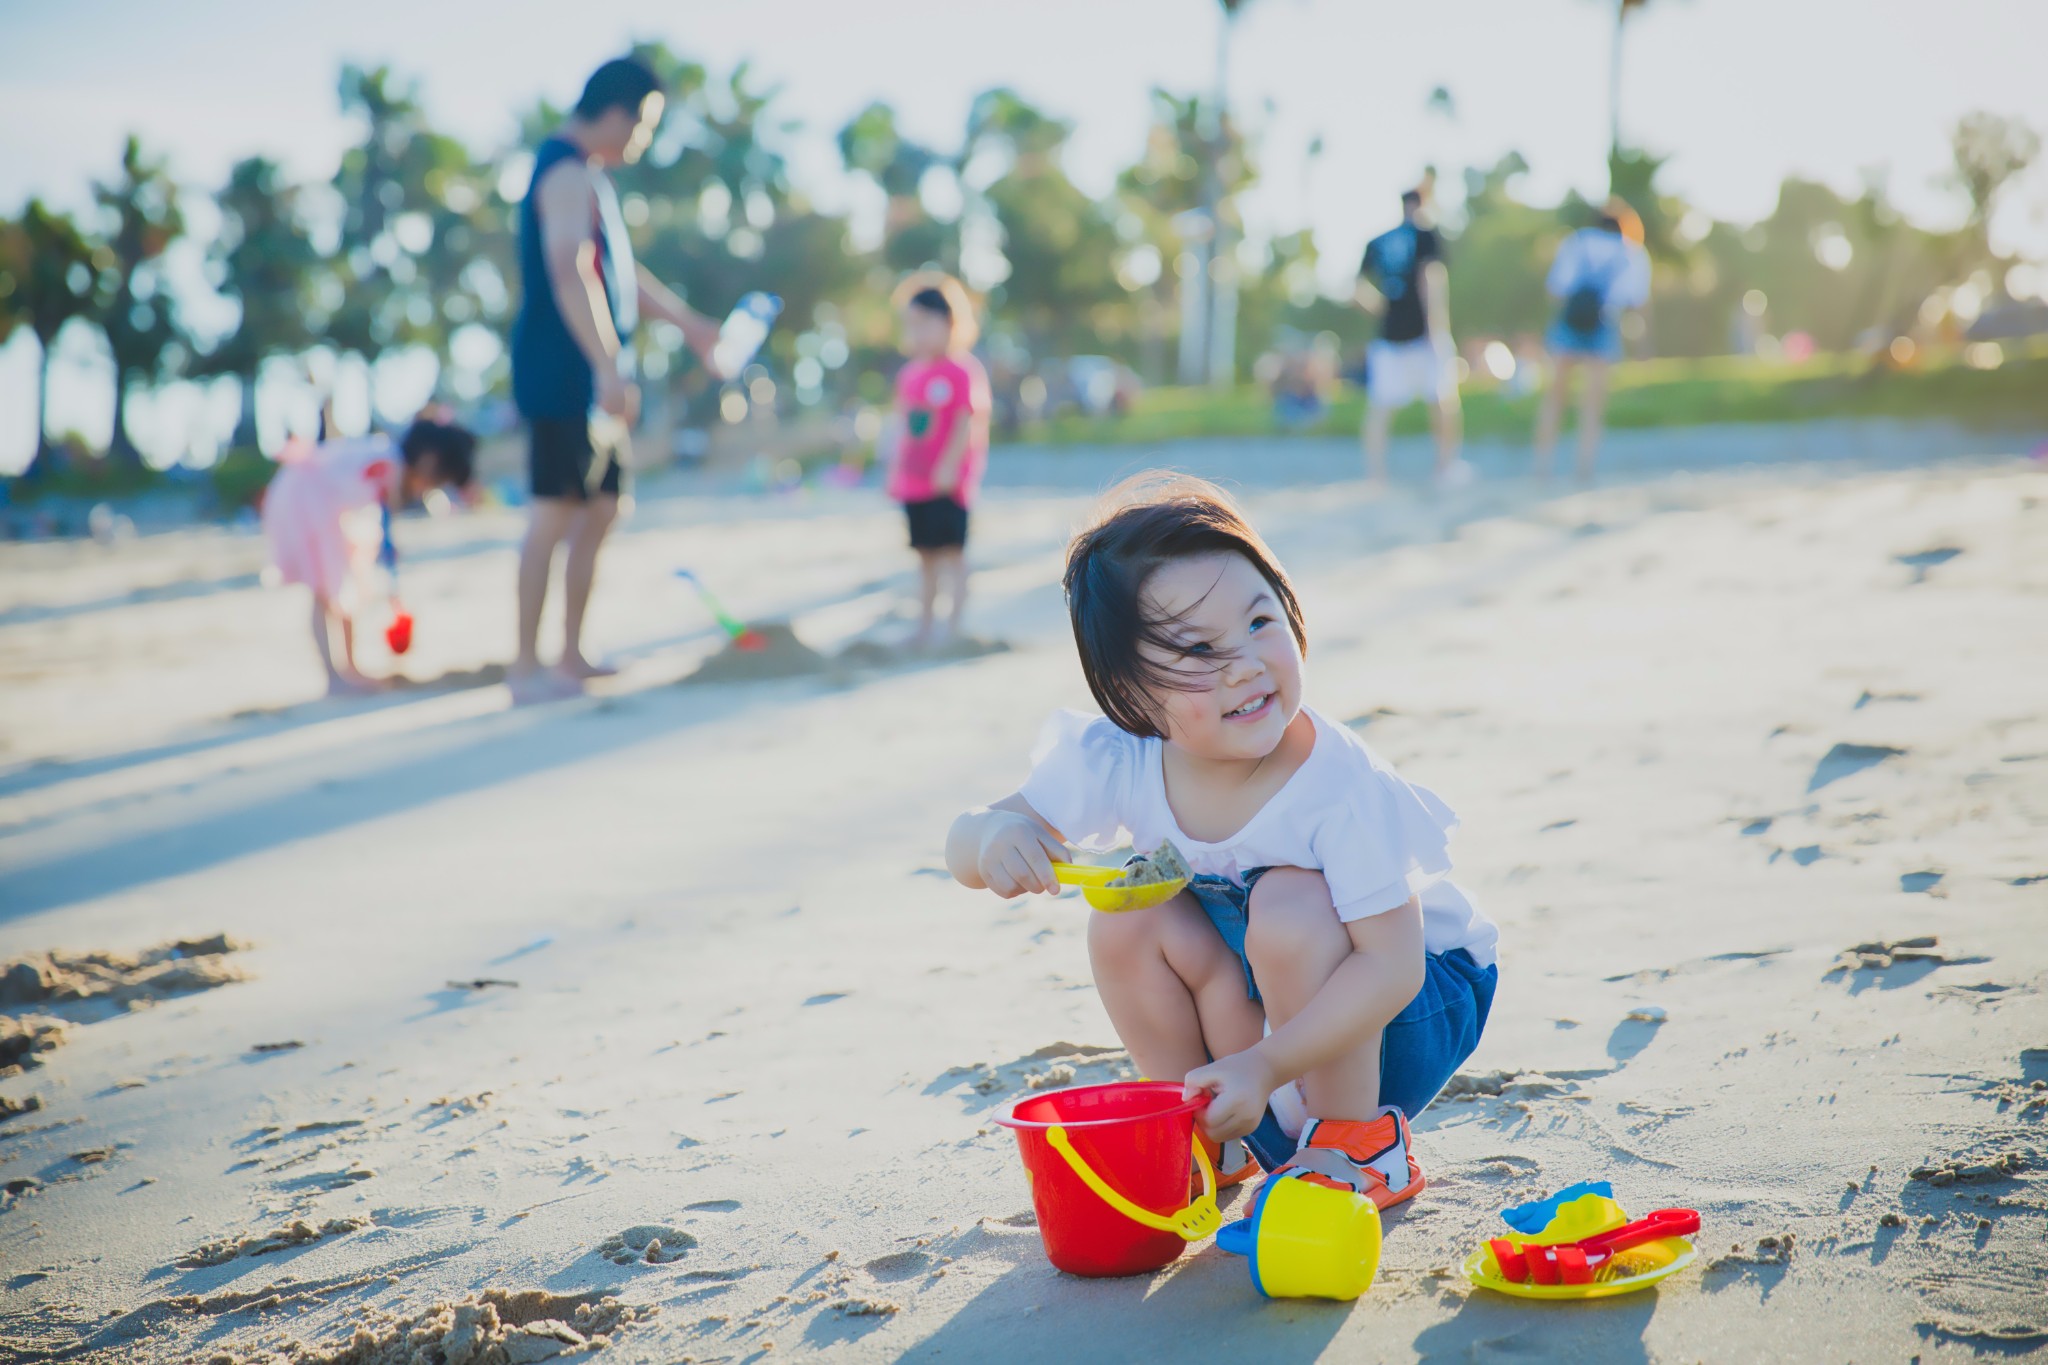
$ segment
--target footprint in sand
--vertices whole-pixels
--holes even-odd
[[[1811,776],[1806,790],[1811,793],[1839,780],[1909,752],[1905,749],[1891,746],[1838,742],[1820,759]]]
[[[1042,1047],[1016,1060],[1002,1064],[978,1063],[949,1068],[923,1089],[925,1094],[939,1094],[963,1085],[974,1095],[998,1098],[1022,1091],[1056,1089],[1081,1084],[1103,1083],[1135,1077],[1136,1071],[1127,1052],[1120,1048],[1059,1042]]]
[[[1991,960],[1981,956],[1950,956],[1939,949],[1936,936],[1924,935],[1900,940],[1861,943],[1844,950],[1824,975],[1828,977],[1844,976],[1850,983],[1850,994],[1857,994],[1872,986],[1889,991],[1915,983],[1941,967],[1982,964]],[[1973,999],[2009,989],[1991,982],[1979,986],[1950,988],[1951,993],[1958,991]]]
[[[1916,1168],[1909,1173],[1908,1179],[1940,1188],[1960,1183],[1982,1182],[2008,1179],[2028,1169],[2030,1164],[2026,1153],[2015,1150],[2000,1153],[1984,1159],[1972,1159],[1956,1156]]]
[[[1619,1067],[1625,1065],[1649,1046],[1668,1017],[1666,1010],[1656,1006],[1643,1006],[1630,1011],[1613,1029],[1606,1044],[1607,1055]]]
[[[714,1199],[691,1203],[685,1206],[686,1212],[706,1212],[729,1213],[738,1211],[742,1206],[740,1201],[733,1199]]]
[[[1922,700],[1921,694],[1904,692],[1885,693],[1875,692],[1865,689],[1851,708],[1859,710],[1874,703],[1887,702],[1910,703]]]
[[[1897,555],[1893,557],[1896,562],[1914,569],[1914,575],[1908,586],[1925,582],[1929,569],[1946,563],[1965,552],[1960,548],[1951,546],[1943,546],[1912,553]]]
[[[615,1265],[648,1264],[663,1264],[681,1259],[689,1250],[697,1245],[697,1238],[687,1231],[665,1225],[646,1224],[630,1227],[612,1235],[599,1244],[597,1252]]]
[[[885,1282],[896,1282],[914,1278],[926,1272],[934,1263],[934,1258],[925,1252],[907,1250],[883,1255],[865,1263],[862,1268],[876,1279]]]
[[[1800,867],[1809,866],[1827,856],[1820,846],[1816,844],[1802,846],[1788,850],[1781,848],[1773,851],[1768,861],[1774,863],[1781,857],[1786,857]]]
[[[1944,879],[1945,874],[1937,870],[1928,869],[1900,875],[1900,889],[1907,893],[1932,893]]]

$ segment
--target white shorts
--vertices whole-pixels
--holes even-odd
[[[1457,398],[1457,380],[1453,355],[1447,347],[1440,350],[1432,340],[1426,337],[1404,342],[1373,341],[1368,349],[1367,394],[1370,405],[1397,408],[1416,402],[1455,405]]]

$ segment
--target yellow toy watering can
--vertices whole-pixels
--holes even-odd
[[[1286,1176],[1268,1179],[1254,1202],[1249,1217],[1221,1228],[1215,1238],[1217,1247],[1246,1257],[1255,1288],[1267,1298],[1318,1297],[1342,1301],[1354,1300],[1369,1288],[1375,1277],[1381,1249],[1381,1223],[1377,1207],[1366,1196]]]

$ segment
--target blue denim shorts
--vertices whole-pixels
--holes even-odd
[[[1464,948],[1425,956],[1425,979],[1417,994],[1382,1031],[1380,1103],[1398,1106],[1410,1118],[1418,1114],[1440,1091],[1477,1046],[1489,1014],[1498,979],[1497,966],[1480,967]],[[1243,969],[1250,999],[1261,999],[1245,947],[1251,889],[1268,869],[1249,870],[1242,887],[1224,877],[1197,875],[1188,888]]]

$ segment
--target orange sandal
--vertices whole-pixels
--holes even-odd
[[[1218,1190],[1236,1185],[1259,1173],[1262,1169],[1243,1139],[1232,1139],[1218,1144],[1203,1134],[1201,1138],[1215,1172],[1215,1183]]]
[[[1367,1196],[1381,1211],[1412,1198],[1426,1187],[1426,1179],[1413,1155],[1407,1121],[1399,1109],[1389,1106],[1371,1120],[1310,1120],[1304,1128],[1297,1154],[1274,1173],[1275,1178],[1290,1177]]]

